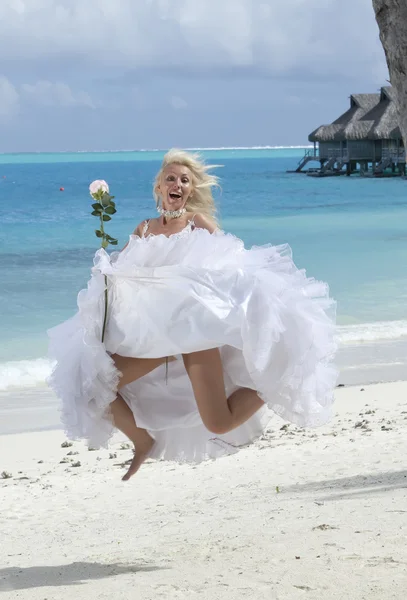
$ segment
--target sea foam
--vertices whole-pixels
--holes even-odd
[[[357,344],[396,340],[407,336],[407,320],[399,320],[397,321],[382,321],[371,323],[365,323],[354,325],[350,325],[338,327],[338,339],[341,344]]]

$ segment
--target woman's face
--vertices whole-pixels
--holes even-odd
[[[167,165],[163,171],[160,180],[158,191],[162,200],[162,205],[165,210],[178,210],[184,207],[193,191],[192,174],[188,167],[177,164]]]

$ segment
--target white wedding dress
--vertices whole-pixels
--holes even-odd
[[[50,356],[57,361],[49,382],[62,401],[62,419],[67,435],[72,439],[84,438],[94,447],[106,445],[114,429],[109,413],[109,405],[115,398],[120,377],[109,354],[146,358],[176,356],[177,360],[161,367],[122,389],[120,393],[133,411],[138,426],[147,429],[155,441],[152,458],[196,462],[230,453],[261,435],[269,421],[271,409],[283,418],[300,426],[317,426],[329,421],[337,372],[332,362],[335,351],[335,302],[329,298],[327,285],[306,277],[305,272],[295,268],[288,245],[254,247],[247,251],[240,239],[220,231],[213,233],[194,227],[192,221],[181,233],[170,235],[146,235],[147,222],[142,237],[131,235],[128,246],[122,251],[110,255],[104,250],[97,250],[89,286],[78,294],[78,311],[72,318],[50,330]],[[181,355],[210,348],[220,348],[227,396],[240,387],[248,387],[256,390],[266,404],[243,425],[226,435],[214,435],[207,430],[201,420]],[[104,345],[101,341],[104,312],[105,275],[108,281],[108,316]]]

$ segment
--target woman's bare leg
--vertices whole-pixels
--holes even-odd
[[[154,444],[154,440],[145,429],[138,428],[135,421],[132,411],[122,397],[119,394],[110,407],[111,412],[115,426],[133,442],[135,452],[134,457],[127,472],[123,477],[123,481],[129,480],[139,469],[148,456]]]
[[[134,446],[134,457],[128,470],[122,479],[125,481],[129,480],[139,469],[141,465],[147,458],[154,444],[154,440],[145,429],[137,427],[132,411],[122,397],[119,394],[116,399],[111,403],[110,408],[115,426],[133,442]],[[125,357],[115,354],[110,357],[114,360],[116,368],[121,372],[122,376],[119,383],[119,389],[128,384],[142,377],[155,369],[164,363],[167,358],[145,359]],[[177,360],[173,357],[169,357],[168,361]]]
[[[218,348],[183,355],[184,363],[191,382],[200,415],[204,424],[208,430],[218,435],[226,433],[236,428],[245,422],[259,410],[264,404],[255,391],[247,388],[240,388],[227,399],[226,395],[223,374],[223,368]]]
[[[116,354],[111,355],[117,369],[121,372],[122,376],[119,385],[119,389],[128,384],[144,376],[165,363],[167,359],[166,357],[160,358],[140,358],[126,357]],[[167,361],[171,362],[177,359],[173,357],[169,357]]]

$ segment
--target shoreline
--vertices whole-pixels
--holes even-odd
[[[374,324],[367,323],[355,326],[362,329],[366,338],[355,342],[339,340],[337,353],[334,361],[340,372],[339,382],[351,385],[407,380],[407,334],[399,337],[391,337],[396,326],[402,332],[407,331],[407,320],[404,321],[376,322],[376,328],[381,329],[385,326],[389,327],[389,336],[381,339],[369,339],[369,333]],[[8,360],[0,361],[0,412],[1,410],[1,395],[16,393],[30,392],[45,386],[45,382],[52,369],[52,362],[44,354],[41,356]],[[349,337],[353,334],[352,325],[348,331],[343,325],[341,331],[345,331]],[[360,335],[360,331],[356,331],[357,335]]]
[[[59,400],[51,389],[45,385],[33,388],[11,389],[7,391],[0,391],[0,436],[57,431],[64,431],[59,417],[60,407]],[[392,380],[378,381],[359,380],[351,383],[341,382],[341,375],[335,388],[335,394],[339,390],[351,390],[362,387],[373,388],[379,386],[407,383],[407,377]],[[22,414],[25,418],[22,425]]]
[[[194,465],[148,461],[128,484],[120,480],[132,451],[117,437],[109,450],[89,451],[82,442],[67,443],[62,430],[0,436],[0,462],[2,507],[0,525],[4,541],[0,548],[0,589],[3,600],[40,600],[57,597],[74,600],[80,595],[92,600],[134,598],[134,588],[142,599],[199,597],[233,600],[244,592],[246,600],[294,600],[301,598],[339,600],[346,598],[378,600],[398,600],[405,595],[405,576],[403,566],[407,561],[405,503],[407,475],[404,459],[407,448],[407,381],[336,388],[335,419],[324,427],[302,431],[274,416],[267,432],[257,441],[234,455]]]

